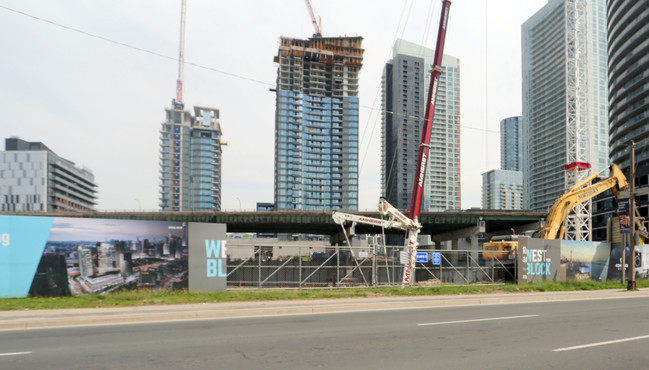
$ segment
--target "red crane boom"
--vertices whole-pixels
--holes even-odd
[[[431,75],[424,121],[424,125],[422,131],[421,143],[419,147],[416,175],[414,183],[410,211],[410,219],[417,220],[420,211],[424,180],[427,163],[430,139],[434,114],[434,110],[439,82],[442,70],[441,66],[447,26],[449,9],[451,4],[450,0],[443,0],[442,8],[433,63],[433,68]]]
[[[315,15],[313,9],[309,0],[305,0],[307,6],[311,17],[316,36],[321,36],[321,20],[320,18],[320,23],[316,22],[316,20]]]
[[[415,267],[418,242],[418,236],[422,226],[418,221],[418,217],[420,209],[428,155],[434,112],[435,102],[440,78],[442,70],[441,66],[448,19],[448,16],[451,0],[442,0],[442,7],[436,45],[425,114],[421,142],[419,149],[418,159],[409,219],[386,201],[382,198],[379,203],[379,212],[384,216],[389,216],[390,220],[384,220],[338,212],[334,212],[333,216],[334,222],[343,225],[343,232],[345,222],[352,222],[352,228],[355,223],[361,223],[384,227],[407,230],[407,239],[405,248],[408,254],[408,261],[404,264],[402,286],[413,284],[412,273]]]
[[[408,260],[404,268],[402,283],[404,286],[413,284],[412,273],[415,267],[418,242],[418,235],[421,227],[418,221],[418,216],[420,211],[423,188],[427,163],[430,139],[430,135],[434,116],[434,109],[440,77],[442,69],[441,66],[446,32],[448,19],[448,14],[451,3],[449,0],[443,0],[434,58],[430,82],[421,141],[419,148],[418,159],[416,170],[416,175],[414,180],[412,200],[410,211],[410,218],[415,225],[419,225],[419,228],[413,228],[408,231],[407,249],[408,253]]]

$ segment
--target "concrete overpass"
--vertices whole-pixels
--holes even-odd
[[[228,232],[239,233],[247,232],[254,233],[290,233],[313,234],[334,236],[341,232],[341,227],[333,222],[331,212],[317,211],[267,211],[213,212],[120,212],[99,211],[95,212],[66,212],[46,213],[40,212],[0,213],[7,215],[95,218],[167,221],[185,222],[226,223]],[[482,232],[491,235],[509,234],[511,228],[518,232],[538,228],[541,221],[546,217],[546,213],[533,211],[469,210],[430,212],[422,212],[419,217],[423,227],[420,234],[432,236],[433,240],[449,240],[474,236]],[[380,234],[382,229],[371,226],[358,224],[356,228],[356,234]],[[372,217],[380,217],[378,211],[364,211],[362,212],[349,212]],[[402,233],[398,230],[385,230],[386,233]]]

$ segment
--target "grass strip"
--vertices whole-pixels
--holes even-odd
[[[155,290],[134,290],[118,292],[103,295],[98,294],[70,297],[37,297],[15,298],[0,298],[0,310],[26,310],[116,307],[205,303],[232,302],[275,300],[321,299],[365,297],[414,296],[439,295],[454,295],[488,293],[574,291],[585,290],[626,289],[626,285],[618,282],[599,282],[589,280],[583,281],[548,282],[525,284],[486,285],[482,284],[456,286],[452,285],[443,285],[428,287],[372,287],[354,288],[285,290],[275,289],[246,289],[207,293],[194,293],[185,291]],[[637,288],[649,288],[649,281],[637,281]]]

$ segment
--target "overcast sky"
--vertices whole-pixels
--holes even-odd
[[[92,170],[98,185],[98,210],[159,209],[159,129],[165,117],[164,110],[175,96],[181,0],[60,0],[56,1],[0,0],[0,27],[2,54],[0,61],[0,140],[14,135],[28,141],[40,141],[61,156]],[[184,100],[187,108],[202,104],[220,109],[223,138],[229,144],[223,149],[222,202],[223,210],[254,209],[256,202],[273,202],[274,94],[269,91],[276,79],[275,57],[280,36],[308,39],[314,32],[304,0],[187,0],[185,61]],[[445,53],[460,58],[462,209],[481,206],[481,173],[500,166],[499,122],[504,118],[521,114],[520,25],[548,2],[544,0],[454,0],[450,10]],[[362,36],[365,53],[360,82],[360,169],[359,209],[375,211],[380,193],[380,83],[383,66],[389,60],[396,37],[434,48],[441,4],[440,0],[310,0],[315,12],[322,20],[323,36]]]

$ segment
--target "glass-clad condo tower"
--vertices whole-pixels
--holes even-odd
[[[194,116],[180,104],[174,102],[170,108],[166,108],[166,119],[161,128],[160,155],[160,206],[162,211],[221,211],[221,158],[222,154],[221,141],[221,129],[219,121],[219,110],[214,108],[194,106]]]
[[[383,195],[394,206],[401,210],[405,210],[410,207],[417,159],[428,93],[430,77],[433,61],[433,50],[398,38],[393,49],[393,58],[386,63],[382,78],[383,113],[382,118],[382,187]],[[430,140],[430,147],[423,192],[422,211],[441,211],[461,208],[460,175],[460,59],[444,54],[442,60],[442,72],[438,88]]]
[[[501,156],[501,170],[518,171],[522,170],[522,116],[516,116],[503,119],[500,123],[500,138],[501,146],[500,150]]]
[[[523,156],[524,208],[532,210],[547,210],[569,185],[564,180],[569,172],[586,172],[588,165],[596,172],[602,170],[608,165],[608,153],[607,132],[608,127],[607,90],[606,7],[604,0],[550,0],[547,4],[525,22],[521,28],[522,34]]]

